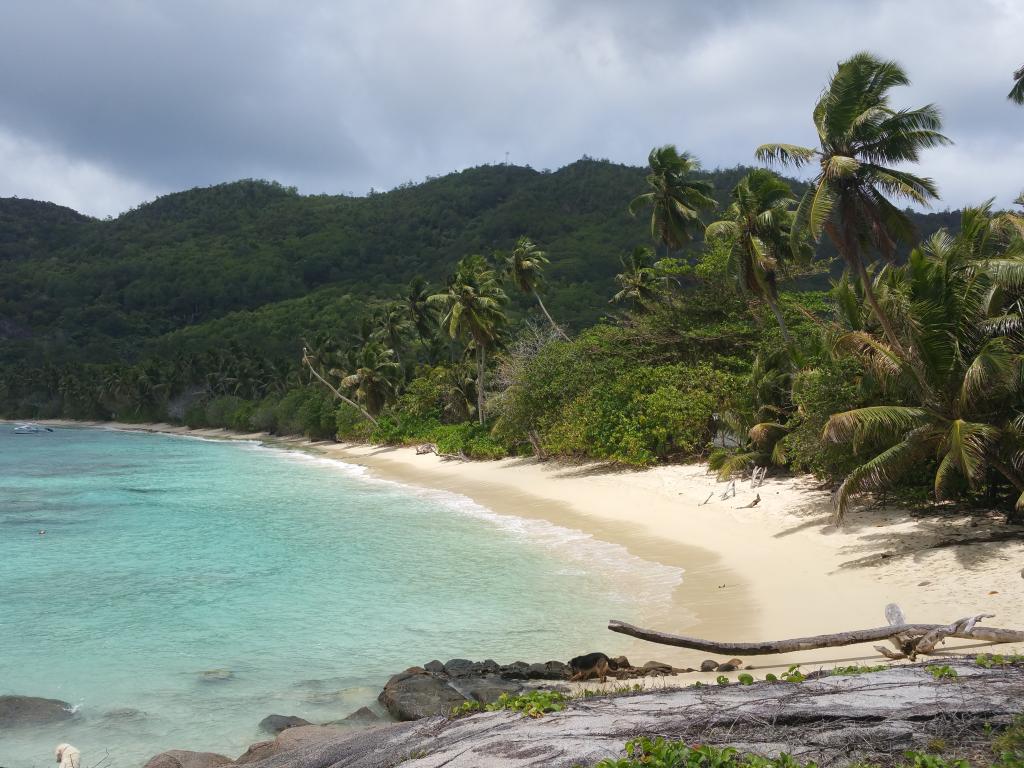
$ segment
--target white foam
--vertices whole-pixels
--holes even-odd
[[[585,532],[541,520],[499,513],[480,504],[468,496],[450,491],[429,488],[373,476],[366,467],[335,458],[317,455],[299,450],[284,450],[272,444],[261,443],[256,448],[272,450],[282,456],[332,468],[365,483],[399,490],[403,494],[425,500],[435,506],[443,507],[457,514],[483,521],[515,537],[528,540],[534,546],[539,546],[567,563],[563,569],[566,575],[597,572],[615,583],[628,583],[631,597],[649,607],[666,607],[670,605],[672,592],[683,582],[683,569],[646,560],[631,553],[622,545],[601,540]]]

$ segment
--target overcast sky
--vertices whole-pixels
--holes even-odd
[[[894,94],[896,105],[939,104],[955,146],[928,151],[920,168],[938,181],[945,208],[995,197],[1005,206],[1024,188],[1024,109],[1006,101],[1012,71],[1024,62],[1024,3],[1019,0],[648,0],[449,0],[334,2],[311,0],[4,0],[0,19],[0,195],[52,200],[94,215],[114,215],[163,193],[247,177],[274,179],[308,193],[363,193],[484,163],[504,161],[554,169],[585,155],[643,166],[650,147],[671,142],[697,155],[707,168],[753,162],[754,146],[767,141],[813,143],[810,111],[835,62],[860,49],[899,60],[914,83]]]

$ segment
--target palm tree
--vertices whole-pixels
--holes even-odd
[[[501,328],[506,319],[501,306],[507,301],[507,297],[495,272],[481,255],[470,255],[461,260],[454,275],[449,279],[446,292],[429,296],[428,303],[441,307],[444,313],[441,321],[442,327],[446,327],[450,337],[468,339],[476,356],[477,372],[477,413],[480,425],[485,422],[484,403],[486,356],[487,350],[496,346]]]
[[[1024,325],[1017,296],[1024,285],[1024,240],[1002,241],[987,206],[964,210],[960,233],[955,238],[941,231],[911,253],[907,266],[878,276],[877,282],[889,282],[889,299],[898,304],[903,345],[918,349],[919,375],[909,372],[910,362],[886,341],[861,330],[852,330],[839,338],[839,346],[855,354],[893,402],[831,415],[824,432],[827,440],[883,449],[847,476],[836,494],[837,517],[844,515],[852,495],[893,485],[906,470],[935,458],[934,495],[938,501],[950,497],[962,488],[977,489],[991,467],[1013,485],[1019,494],[1013,516],[1024,521],[1024,480],[1018,472],[1024,458],[1024,424],[1020,385],[1024,351],[1019,332]]]
[[[357,356],[353,353],[350,360],[341,363],[341,357],[332,338],[326,334],[319,333],[303,346],[302,364],[309,370],[311,377],[315,378],[330,390],[334,396],[360,412],[362,416],[376,426],[377,419],[357,402],[344,394],[326,378],[329,376],[337,380],[345,377],[348,373],[339,365],[347,365],[349,370],[357,367]]]
[[[546,253],[540,250],[528,237],[522,236],[517,241],[513,250],[505,256],[505,266],[506,274],[516,287],[524,294],[532,294],[553,329],[564,339],[568,342],[569,338],[565,333],[556,323],[546,308],[539,294],[538,289],[543,282],[543,270],[545,265],[549,263]]]
[[[434,326],[437,321],[435,308],[428,304],[428,300],[431,293],[429,283],[421,276],[416,276],[409,283],[402,298],[405,304],[407,317],[415,329],[422,345],[426,347],[434,336]]]
[[[1013,87],[1009,93],[1007,98],[1017,104],[1024,104],[1024,65],[1013,73],[1013,78],[1015,82]]]
[[[399,303],[391,302],[376,314],[374,318],[377,326],[374,334],[384,345],[392,350],[397,361],[401,363],[400,349],[404,346],[406,335],[410,328],[410,324],[406,318],[405,308]]]
[[[863,286],[864,294],[893,349],[907,357],[893,323],[880,305],[867,272],[868,249],[874,246],[886,259],[892,259],[897,241],[908,242],[913,239],[913,227],[906,213],[890,202],[890,197],[925,205],[939,196],[932,180],[892,167],[917,161],[922,149],[951,143],[941,132],[940,112],[931,104],[915,109],[894,109],[889,102],[889,92],[893,87],[910,84],[907,75],[897,62],[881,60],[868,53],[859,53],[839,65],[813,110],[813,120],[821,146],[815,149],[789,144],[764,144],[755,151],[759,160],[801,166],[817,161],[820,169],[799,205],[792,232],[795,239],[807,232],[816,243],[825,232]]]
[[[648,305],[655,302],[661,295],[658,275],[653,263],[653,252],[648,248],[639,245],[625,258],[621,259],[624,271],[616,275],[615,279],[621,288],[608,302],[616,304],[629,301],[634,312],[644,312]]]
[[[731,246],[730,267],[739,284],[741,291],[761,298],[768,304],[774,314],[787,347],[793,350],[793,341],[779,306],[777,280],[779,271],[787,259],[794,257],[803,260],[810,257],[810,247],[805,240],[797,240],[794,254],[791,233],[794,217],[793,209],[797,202],[787,184],[772,172],[765,169],[757,169],[744,176],[732,192],[733,201],[725,212],[725,218],[709,225],[706,231],[707,241],[724,240]]]
[[[783,439],[792,427],[787,423],[794,412],[792,398],[794,371],[792,358],[780,350],[765,354],[759,353],[755,356],[750,374],[747,380],[748,390],[739,400],[747,400],[747,406],[742,409],[730,409],[718,415],[725,432],[723,447],[709,455],[709,469],[717,472],[719,480],[725,480],[751,466],[762,467],[785,464],[787,460]],[[730,448],[724,444],[730,439],[736,444]]]
[[[670,251],[679,249],[691,239],[693,231],[703,229],[699,215],[700,211],[713,209],[717,204],[712,196],[712,186],[707,182],[694,179],[691,175],[701,169],[697,159],[685,152],[679,152],[673,144],[652,149],[649,155],[649,165],[651,172],[646,178],[651,190],[638,196],[630,202],[628,210],[634,217],[639,209],[651,207],[651,235],[655,242],[663,244]]]
[[[354,372],[342,379],[341,385],[353,391],[356,401],[362,404],[368,413],[374,416],[378,415],[387,403],[393,399],[396,393],[396,379],[402,369],[393,350],[375,342],[371,342],[358,351]]]

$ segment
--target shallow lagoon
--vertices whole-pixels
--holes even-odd
[[[626,641],[604,629],[609,616],[628,618],[667,599],[680,572],[631,557],[624,549],[546,523],[493,514],[465,497],[372,479],[360,468],[298,452],[240,443],[94,429],[63,429],[40,435],[14,435],[10,425],[0,424],[0,692],[60,698],[79,709],[72,724],[0,732],[0,763],[8,768],[50,765],[53,745],[68,740],[83,750],[85,767],[95,765],[109,751],[108,768],[127,768],[166,748],[184,748],[238,754],[261,737],[256,724],[269,713],[295,714],[316,722],[340,718],[373,700],[389,674],[433,658],[563,659],[596,645],[613,652]]]

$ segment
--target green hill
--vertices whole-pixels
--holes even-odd
[[[644,187],[645,169],[585,158],[551,173],[505,165],[483,166],[364,197],[304,196],[277,183],[247,180],[167,195],[113,219],[95,220],[54,204],[18,199],[0,199],[0,363],[110,362],[204,347],[228,338],[272,357],[295,356],[301,335],[319,329],[342,335],[356,323],[370,298],[391,295],[417,273],[438,284],[464,254],[510,247],[518,235],[531,235],[551,256],[546,295],[552,312],[571,328],[589,325],[605,313],[621,255],[649,239],[645,220],[628,216],[625,204]],[[708,172],[722,203],[745,168]],[[955,214],[918,217],[923,232],[955,220]]]

